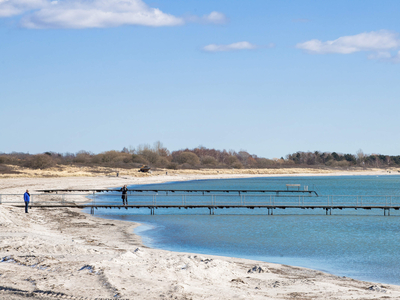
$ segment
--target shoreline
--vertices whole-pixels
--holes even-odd
[[[0,296],[11,300],[25,298],[29,294],[35,299],[51,299],[57,292],[76,300],[83,296],[92,299],[97,297],[110,298],[117,295],[122,299],[275,299],[349,299],[353,298],[366,299],[386,297],[400,298],[400,286],[367,282],[337,276],[310,269],[230,257],[177,252],[155,249],[144,246],[140,236],[134,233],[139,223],[91,216],[78,209],[32,209],[28,215],[23,214],[23,210],[4,205],[0,207],[0,233],[3,238],[0,245]],[[215,176],[163,176],[139,178],[106,178],[100,177],[82,178],[52,178],[0,179],[0,193],[23,193],[25,188],[33,189],[58,187],[63,188],[97,188],[137,184],[147,184],[173,181],[253,177],[276,177],[250,174],[236,177],[221,175]],[[299,175],[295,176],[315,176],[315,174]]]

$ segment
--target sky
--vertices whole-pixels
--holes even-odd
[[[161,141],[169,150],[203,147],[238,151],[244,150],[262,157],[275,158],[299,151],[323,151],[355,154],[360,148],[367,154],[400,155],[399,121],[400,117],[400,0],[324,1],[291,0],[283,1],[255,0],[251,1],[167,0],[152,1],[130,0],[0,0],[0,152],[20,152],[39,153],[50,151],[63,153],[84,150],[97,153]]]

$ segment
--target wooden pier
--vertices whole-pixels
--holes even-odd
[[[267,209],[269,215],[274,215],[274,210],[281,209],[322,209],[326,215],[332,215],[332,210],[354,209],[356,210],[360,209],[365,210],[379,209],[383,210],[385,216],[390,216],[390,210],[400,210],[400,205],[393,206],[379,205],[362,205],[357,206],[353,205],[271,205],[267,204],[265,205],[257,204],[221,205],[212,205],[208,204],[200,205],[168,204],[155,204],[157,205],[145,204],[118,205],[100,204],[41,204],[39,203],[30,205],[30,208],[77,208],[81,209],[90,208],[92,214],[94,214],[94,210],[99,208],[106,209],[133,209],[146,208],[150,210],[150,214],[154,215],[156,210],[160,208],[190,209],[205,208],[209,209],[209,214],[214,215],[216,209],[226,209],[239,208],[254,209],[256,208]],[[25,207],[21,204],[14,204],[13,207]]]
[[[130,194],[135,193],[144,193],[148,192],[153,193],[158,193],[162,192],[167,194],[170,193],[198,193],[203,195],[208,194],[230,193],[239,195],[244,194],[275,194],[279,195],[292,194],[301,194],[318,196],[318,192],[311,190],[288,190],[290,189],[282,190],[258,190],[236,189],[213,189],[215,190],[207,189],[129,189],[127,190]],[[94,193],[102,193],[107,192],[115,193],[119,191],[118,189],[46,189],[44,190],[37,190],[38,192],[49,193],[83,192]],[[296,184],[297,185],[286,185],[289,186],[300,186]]]
[[[285,209],[320,210],[327,215],[332,215],[332,210],[376,210],[382,210],[384,216],[390,216],[391,211],[400,209],[400,196],[394,195],[320,195],[314,190],[291,190],[289,188],[285,190],[244,190],[240,189],[230,190],[225,189],[213,190],[209,189],[205,190],[183,189],[172,190],[168,189],[128,189],[128,205],[123,205],[121,199],[121,191],[114,189],[58,189],[40,190],[41,194],[31,194],[30,208],[61,208],[66,207],[84,209],[89,209],[93,215],[96,209],[138,209],[145,208],[150,210],[150,214],[154,215],[157,209],[207,209],[210,215],[214,215],[218,209],[265,209],[268,215],[274,215],[278,210]],[[16,196],[12,199],[22,199],[22,195],[0,195],[0,203],[9,203],[16,207],[23,207],[24,203],[19,200],[7,201],[7,197]]]

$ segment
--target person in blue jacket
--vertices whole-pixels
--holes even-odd
[[[24,195],[25,209],[25,213],[28,213],[28,207],[30,200],[30,195],[28,190],[27,189]]]

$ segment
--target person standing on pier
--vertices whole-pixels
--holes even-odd
[[[30,195],[28,190],[27,189],[24,195],[25,209],[25,213],[28,213],[28,207],[30,200]]]
[[[126,185],[124,185],[121,189],[120,191],[122,191],[122,197],[121,197],[123,201],[123,205],[128,205],[128,201],[127,192],[128,190]]]

